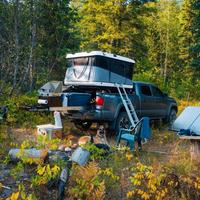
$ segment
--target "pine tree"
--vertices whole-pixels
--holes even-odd
[[[134,56],[138,58],[142,57],[146,51],[143,43],[144,33],[144,24],[141,19],[141,16],[146,12],[144,7],[140,0],[133,0],[129,1],[125,0],[109,0],[111,1],[103,0],[99,1],[95,0],[89,0],[84,3],[82,7],[79,11],[81,19],[78,25],[83,40],[80,47],[84,50],[96,50],[98,49],[104,51],[131,56],[135,55]]]
[[[179,70],[179,64],[178,66],[179,61],[178,56],[179,49],[178,40],[178,35],[180,27],[180,24],[178,16],[179,11],[179,7],[176,1],[162,0],[158,2],[148,4],[148,7],[153,9],[154,11],[147,17],[145,19],[147,26],[147,35],[145,38],[148,50],[148,59],[150,62],[149,66],[151,67],[148,69],[154,73],[150,75],[151,80],[166,86],[170,83],[171,84],[174,78],[174,74]]]
[[[194,42],[194,44],[190,46],[189,52],[191,56],[192,60],[191,62],[191,66],[194,67],[197,74],[194,75],[198,78],[200,78],[200,1],[198,0],[197,0],[193,2],[192,7],[194,15],[193,17],[192,24],[191,33],[192,31]]]
[[[181,13],[181,22],[180,47],[180,55],[182,71],[182,76],[180,84],[184,87],[185,91],[187,91],[187,96],[196,96],[196,97],[200,95],[199,90],[200,92],[200,61],[199,54],[200,50],[199,46],[200,42],[200,38],[199,33],[200,35],[199,27],[200,29],[200,23],[199,19],[200,15],[199,7],[200,3],[198,0],[184,0]]]
[[[179,56],[182,62],[183,68],[186,67],[190,66],[191,61],[191,57],[189,53],[189,49],[194,43],[194,39],[192,30],[194,13],[192,9],[192,6],[193,0],[184,0],[181,11],[180,15],[181,23],[180,39],[180,43],[179,44],[181,48],[180,49],[180,56]]]

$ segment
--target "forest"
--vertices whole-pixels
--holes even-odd
[[[111,133],[107,128],[104,133],[107,137],[110,148],[108,152],[96,147],[92,139],[92,134],[98,134],[98,124],[92,124],[89,130],[80,130],[65,116],[61,114],[62,126],[58,132],[62,137],[48,137],[39,133],[38,124],[54,123],[55,112],[28,112],[25,108],[38,102],[38,90],[41,86],[50,81],[63,81],[68,67],[66,55],[79,52],[101,51],[119,55],[135,60],[132,80],[153,83],[163,91],[163,98],[169,95],[169,99],[173,98],[178,107],[175,112],[179,117],[185,108],[200,109],[200,0],[195,0],[0,0],[0,200],[25,200],[50,199],[62,200],[66,199],[75,200],[107,200],[111,199],[122,200],[128,199],[147,200],[200,200],[200,173],[199,169],[200,141],[200,135],[188,135],[195,138],[182,139],[180,134],[169,129],[171,125],[165,120],[148,121],[148,129],[151,134],[151,138],[143,143],[138,143],[132,152],[125,143],[120,146],[116,144],[117,133]],[[79,147],[90,153],[86,166],[81,166],[71,160],[72,155]],[[87,142],[81,146],[79,140],[85,137],[90,137],[91,141]],[[94,98],[89,107],[99,109],[97,102]],[[192,120],[195,113],[191,112],[184,123]],[[63,169],[67,178],[62,179]],[[189,128],[183,132],[188,133]]]
[[[71,53],[85,51],[98,50],[114,53],[136,59],[136,68],[132,79],[153,82],[172,95],[178,98],[187,99],[198,99],[200,95],[200,29],[200,2],[196,0],[161,0],[157,1],[139,0],[118,0],[102,1],[90,0],[86,1],[68,0],[59,0],[55,1],[43,0],[40,1],[36,0],[12,1],[0,0],[0,7],[0,94],[6,96],[18,95],[24,93],[31,92],[38,89],[41,85],[50,80],[63,80],[66,68],[66,54]]]

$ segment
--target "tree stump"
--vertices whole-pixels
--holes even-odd
[[[192,160],[198,160],[200,157],[200,136],[180,136],[180,139],[183,139],[190,140],[190,155]]]

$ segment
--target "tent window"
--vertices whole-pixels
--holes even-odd
[[[80,65],[78,66],[83,65],[88,65],[89,61],[89,57],[80,57],[82,58],[77,58],[73,59],[74,65],[75,66]]]
[[[124,65],[125,65],[124,70],[125,71],[124,74],[125,72],[124,76],[129,79],[132,80],[133,66],[133,64],[125,62]]]
[[[106,57],[100,56],[96,56],[94,59],[93,65],[106,69],[108,69],[108,66]]]

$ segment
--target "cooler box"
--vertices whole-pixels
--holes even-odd
[[[63,106],[85,106],[89,104],[91,99],[91,94],[87,93],[66,93],[62,95]]]

